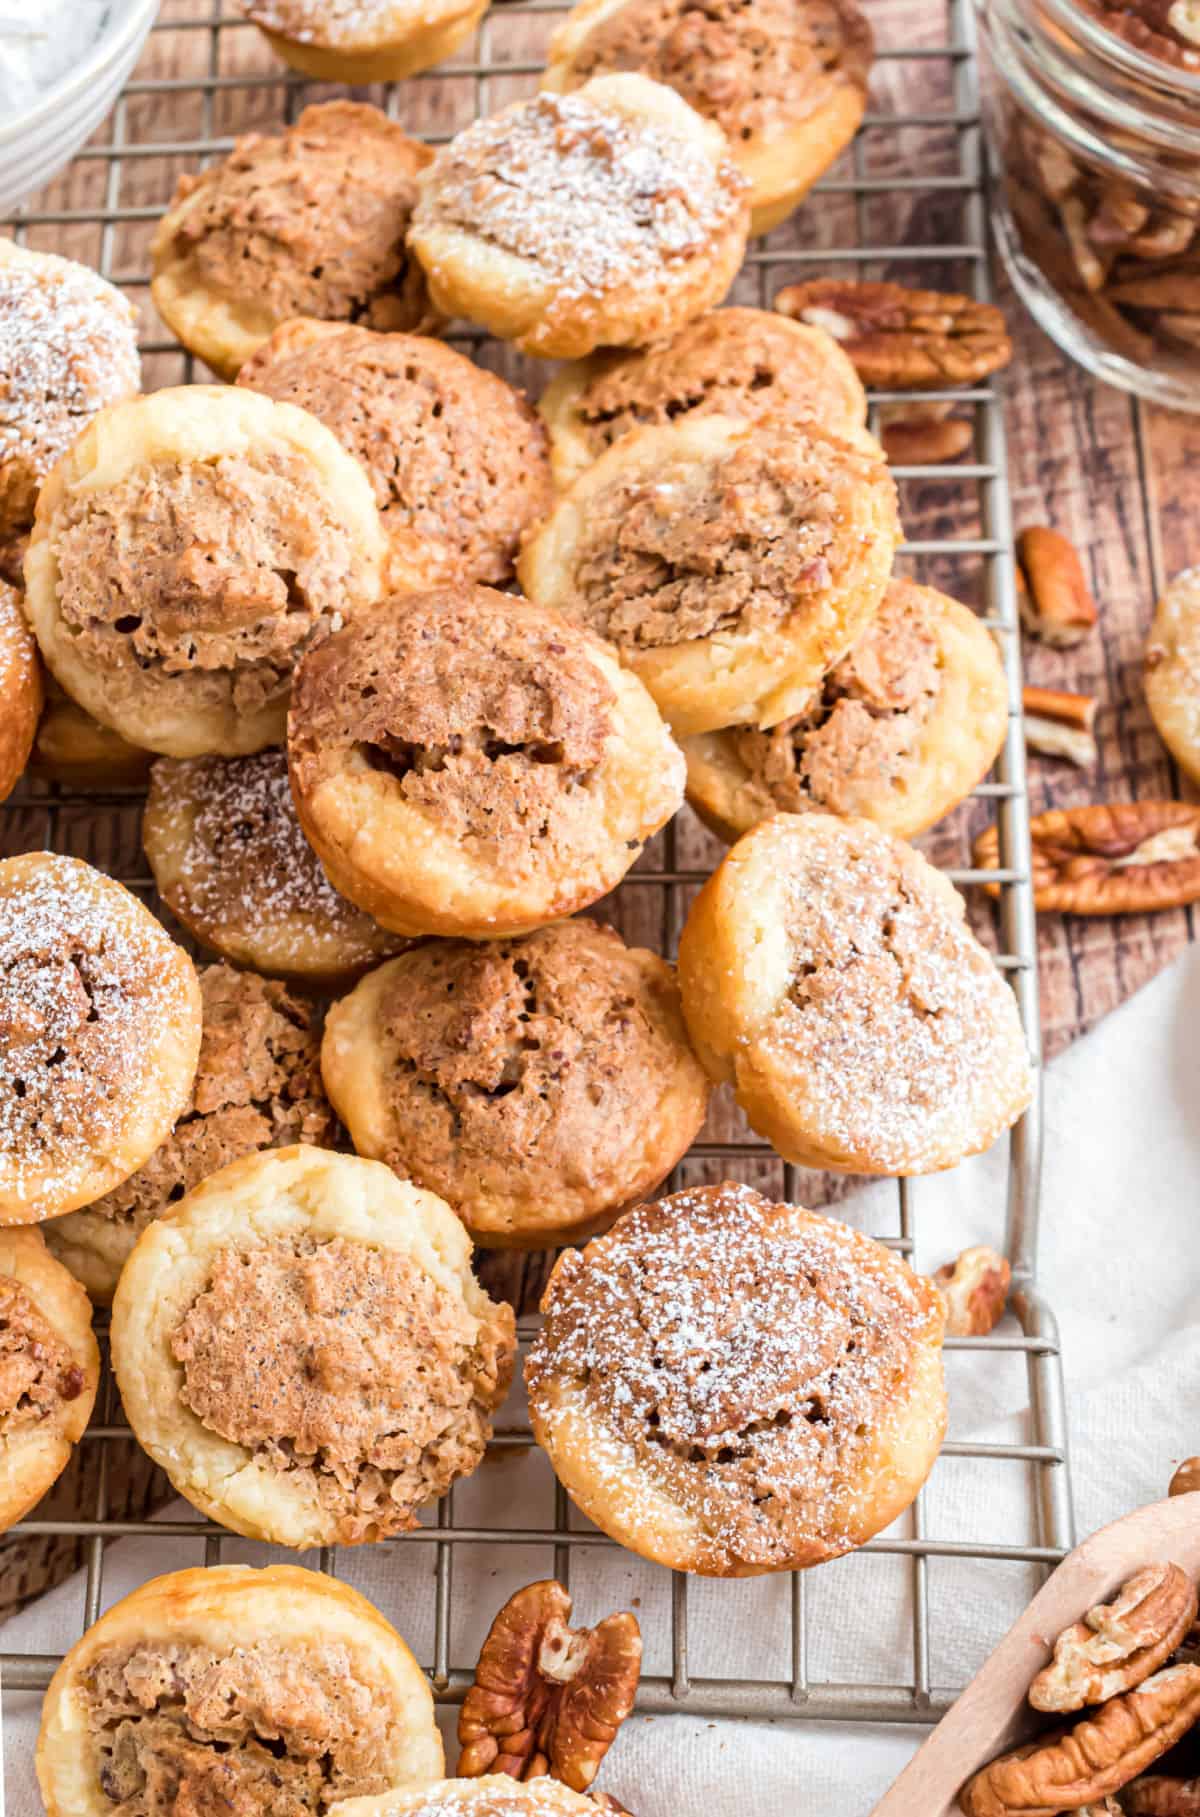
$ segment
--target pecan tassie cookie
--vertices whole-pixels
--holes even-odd
[[[853,443],[782,418],[751,424],[722,415],[698,416],[632,433],[611,446],[571,487],[519,556],[518,571],[527,595],[608,640],[647,687],[677,734],[686,735],[749,721],[767,727],[799,711],[830,666],[844,655],[879,609],[900,535],[895,485],[875,444],[866,435]]]
[[[255,752],[282,738],[293,666],[308,645],[377,597],[386,547],[368,478],[328,429],[305,410],[236,388],[193,385],[164,390],[115,406],[95,419],[43,486],[26,563],[26,610],[46,662],[66,691],[92,715],[136,745],[178,757]]]
[[[420,268],[405,246],[418,188],[418,178],[433,154],[372,105],[334,100],[308,108],[280,135],[246,134],[224,161],[181,179],[172,205],[157,228],[152,246],[154,306],[182,343],[223,378],[233,379],[242,364],[281,323],[299,315],[401,332],[430,327],[434,321]]]
[[[26,767],[31,752],[43,704],[43,681],[36,643],[27,624],[18,590],[0,579],[0,801],[7,798]]]
[[[258,26],[283,60],[301,73],[325,81],[364,84],[396,80],[428,68],[450,57],[472,32],[487,9],[488,0],[240,0],[243,13]]]
[[[136,315],[128,299],[91,269],[64,258],[26,248],[0,236],[0,543],[19,537],[32,525],[38,490],[47,475],[98,410],[137,393],[140,383]]]
[[[341,1799],[426,1783],[445,1767],[428,1680],[399,1635],[357,1590],[325,1573],[279,1564],[258,1571],[242,1564],[187,1569],[151,1579],[106,1611],[68,1652],[47,1690],[37,1748],[37,1773],[48,1817],[97,1817],[142,1811],[305,1814],[322,1817]]]
[[[45,704],[39,720],[29,761],[30,772],[43,780],[57,782],[73,789],[138,786],[147,782],[153,760],[152,753],[130,743],[117,732],[99,722],[67,694],[50,674],[44,678]]]
[[[299,825],[291,792],[285,752],[275,748],[242,758],[159,759],[153,766],[143,822],[143,844],[160,896],[195,939],[237,965],[313,988],[343,988],[376,963],[404,949],[406,941],[387,932],[335,890]]]
[[[775,416],[814,422],[850,441],[866,427],[867,396],[849,358],[826,332],[763,310],[730,306],[690,323],[670,341],[637,351],[605,350],[564,366],[544,392],[537,406],[549,429],[555,482],[563,490],[620,438],[642,428],[662,426],[685,417],[714,414],[752,422]]]
[[[483,1776],[439,1781],[416,1791],[394,1791],[333,1806],[332,1817],[596,1817],[597,1812],[620,1809],[604,1794],[585,1796],[543,1773],[524,1782],[503,1774],[487,1774]]]
[[[936,1288],[891,1251],[847,1226],[796,1206],[773,1203],[747,1186],[728,1183],[681,1192],[626,1213],[607,1235],[560,1256],[543,1297],[544,1325],[529,1355],[526,1374],[533,1431],[574,1502],[605,1532],[640,1555],[676,1569],[717,1576],[740,1576],[813,1566],[862,1545],[910,1505],[937,1457],[947,1422],[942,1366],[943,1308]]]
[[[615,886],[682,801],[683,761],[643,685],[619,665],[610,649],[554,613],[509,595],[477,587],[394,596],[310,653],[297,673],[289,722],[289,768],[299,821],[336,887],[394,933],[488,938],[521,933],[585,907]]]
[[[512,1374],[516,1334],[512,1309],[491,1301],[471,1273],[472,1244],[447,1204],[372,1161],[299,1146],[248,1156],[229,1164],[144,1230],[122,1272],[113,1303],[112,1356],[122,1401],[138,1440],[193,1505],[235,1532],[293,1547],[377,1541],[418,1525],[417,1511],[479,1465]]]
[[[930,588],[893,578],[878,615],[801,711],[765,731],[747,724],[682,740],[688,770],[688,799],[707,826],[732,841],[770,813],[818,811],[866,818],[897,836],[910,838],[950,811],[984,776],[1002,747],[1007,729],[1007,693],[1002,661],[992,637],[968,608]]]
[[[679,973],[685,1015],[694,1045],[714,1080],[730,1082],[752,1126],[787,1159],[806,1166],[869,1174],[906,1175],[937,1171],[989,1146],[1020,1116],[1032,1094],[1032,1075],[1015,996],[965,922],[965,902],[950,882],[914,850],[867,821],[781,813],[759,823],[734,846],[692,905],[680,942]]]
[[[129,890],[79,860],[48,853],[30,853],[0,861],[0,1225],[35,1223],[78,1208],[112,1189],[142,1165],[169,1133],[189,1099],[200,1044],[201,1012],[199,985],[190,959]]]
[[[140,1169],[103,1198],[44,1226],[47,1246],[100,1304],[110,1303],[121,1269],[142,1230],[204,1179],[243,1154],[300,1143],[321,1146],[332,1143],[338,1125],[320,1082],[320,1031],[312,1007],[276,983],[214,964],[199,972],[203,1020],[199,1060],[190,1099],[171,1134]]]
[[[479,1243],[536,1248],[589,1235],[659,1184],[694,1140],[705,1118],[708,1082],[688,1043],[672,967],[652,952],[626,947],[614,930],[573,919],[514,940],[482,944],[434,941],[377,969],[329,1012],[320,1058],[326,1087],[358,1150],[446,1198]]]
[[[48,1252],[38,1231],[0,1229],[0,1532],[5,1530],[31,1510],[62,1472],[85,1429],[95,1401],[99,1377],[99,1353],[92,1329],[90,1303],[79,1285]]]
[[[543,87],[563,93],[598,75],[636,70],[674,88],[698,113],[719,125],[729,142],[733,158],[750,183],[753,235],[765,234],[787,217],[852,140],[865,109],[874,42],[870,26],[851,0],[587,0],[579,0],[552,36]]]
[[[634,346],[667,336],[723,299],[743,260],[749,217],[746,189],[719,128],[705,121],[672,90],[641,75],[598,77],[571,96],[537,95],[473,123],[442,148],[423,177],[409,242],[424,267],[435,306],[450,315],[463,315],[530,353],[556,358],[579,358],[601,345]]]
[[[519,538],[549,509],[552,493],[545,427],[518,391],[437,340],[422,336],[380,333],[305,319],[283,325],[241,369],[237,383],[308,410],[328,426],[369,475],[389,548],[388,582],[395,589],[417,589],[458,582],[503,583],[511,579]]]

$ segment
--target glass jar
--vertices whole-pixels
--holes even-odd
[[[1041,326],[1081,364],[1108,382],[1168,405],[1200,412],[1200,0],[975,0],[981,27],[985,111],[993,178],[993,225],[1016,290]]]

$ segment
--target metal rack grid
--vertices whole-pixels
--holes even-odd
[[[790,1577],[788,1669],[772,1677],[734,1679],[697,1672],[688,1650],[689,1579],[676,1573],[670,1588],[670,1669],[642,1678],[639,1711],[929,1723],[947,1707],[961,1684],[939,1682],[933,1662],[929,1574],[942,1560],[1046,1568],[1074,1542],[1061,1365],[1055,1320],[1035,1288],[1041,1110],[1037,1099],[1011,1136],[1004,1241],[1014,1269],[1014,1322],[988,1338],[948,1340],[951,1405],[958,1352],[982,1353],[1023,1371],[1030,1409],[1027,1443],[948,1442],[936,1468],[1001,1466],[1024,1474],[1030,1527],[1012,1542],[940,1538],[928,1532],[923,1491],[901,1535],[888,1532],[863,1550],[891,1557],[908,1578],[909,1655],[880,1684],[849,1682],[810,1669],[810,1588],[804,1573]],[[989,298],[987,227],[970,0],[948,0],[936,41],[881,51],[876,71],[893,104],[869,113],[853,150],[820,185],[808,209],[751,250],[733,299],[768,305],[779,284],[831,266],[865,276],[902,275]],[[166,0],[156,31],[181,74],[132,79],[113,115],[107,140],[87,146],[64,184],[25,209],[12,228],[21,240],[88,259],[142,301],[146,293],[148,236],[182,170],[229,149],[234,132],[293,117],[305,101],[335,92],[284,72],[227,0]],[[1020,696],[1020,661],[1002,411],[995,386],[959,392],[893,394],[871,400],[875,427],[881,402],[951,400],[972,410],[976,443],[970,460],[946,468],[894,469],[903,489],[932,487],[936,535],[916,535],[902,553],[920,576],[943,581],[971,569],[977,604],[1004,651],[1010,702],[1009,737],[993,776],[974,792],[1000,820],[999,965],[1012,982],[1035,1060],[1039,1049],[1036,953]],[[361,92],[432,141],[534,85],[549,24],[565,10],[558,0],[498,0],[471,53],[408,83]],[[454,1557],[461,1546],[535,1546],[565,1583],[576,1553],[613,1543],[580,1523],[558,1486],[552,1524],[522,1529],[469,1526],[457,1519],[453,1490],[437,1507],[435,1523],[387,1544],[433,1547],[433,1643],[428,1665],[439,1702],[460,1702],[474,1662],[450,1657]],[[107,1370],[87,1443],[102,1447],[94,1519],[23,1521],[13,1533],[77,1537],[86,1558],[82,1619],[89,1625],[103,1608],[105,1549],[123,1537],[202,1539],[206,1564],[218,1562],[229,1537],[206,1521],[110,1519],[110,1460],[131,1441]],[[657,840],[608,906],[619,924],[627,908],[637,937],[671,951],[689,895],[718,856],[686,813]],[[136,813],[138,798],[125,792],[78,794],[28,783],[0,811],[0,852],[43,847],[89,855],[96,830]],[[671,1181],[765,1167],[782,1195],[802,1200],[808,1181],[734,1120],[694,1147]],[[144,341],[150,385],[192,378],[193,363],[158,326]],[[893,1227],[876,1233],[897,1251],[913,1254],[921,1183],[898,1181]],[[0,1653],[5,1690],[42,1689],[57,1663],[55,1656]],[[534,369],[470,331],[461,337],[482,360],[529,384]],[[912,175],[905,152],[913,131],[936,148],[938,169]],[[110,869],[158,908],[140,855]],[[526,1426],[500,1426],[492,1450],[528,1446]],[[952,879],[977,898],[980,873],[947,864]],[[136,840],[114,835],[116,848],[139,852]],[[952,825],[960,853],[966,809]],[[337,1555],[325,1549],[320,1568],[337,1570]]]

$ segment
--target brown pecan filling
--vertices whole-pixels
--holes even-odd
[[[0,1275],[0,1434],[7,1438],[55,1417],[63,1403],[77,1399],[84,1387],[84,1371],[20,1283],[11,1277]]]

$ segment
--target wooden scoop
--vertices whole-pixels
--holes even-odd
[[[959,1817],[958,1792],[970,1775],[1036,1731],[1038,1722],[1025,1697],[1035,1675],[1049,1661],[1056,1636],[1096,1604],[1107,1601],[1136,1570],[1155,1562],[1172,1562],[1200,1580],[1200,1491],[1152,1504],[1100,1530],[1067,1555],[871,1814],[875,1817]]]

